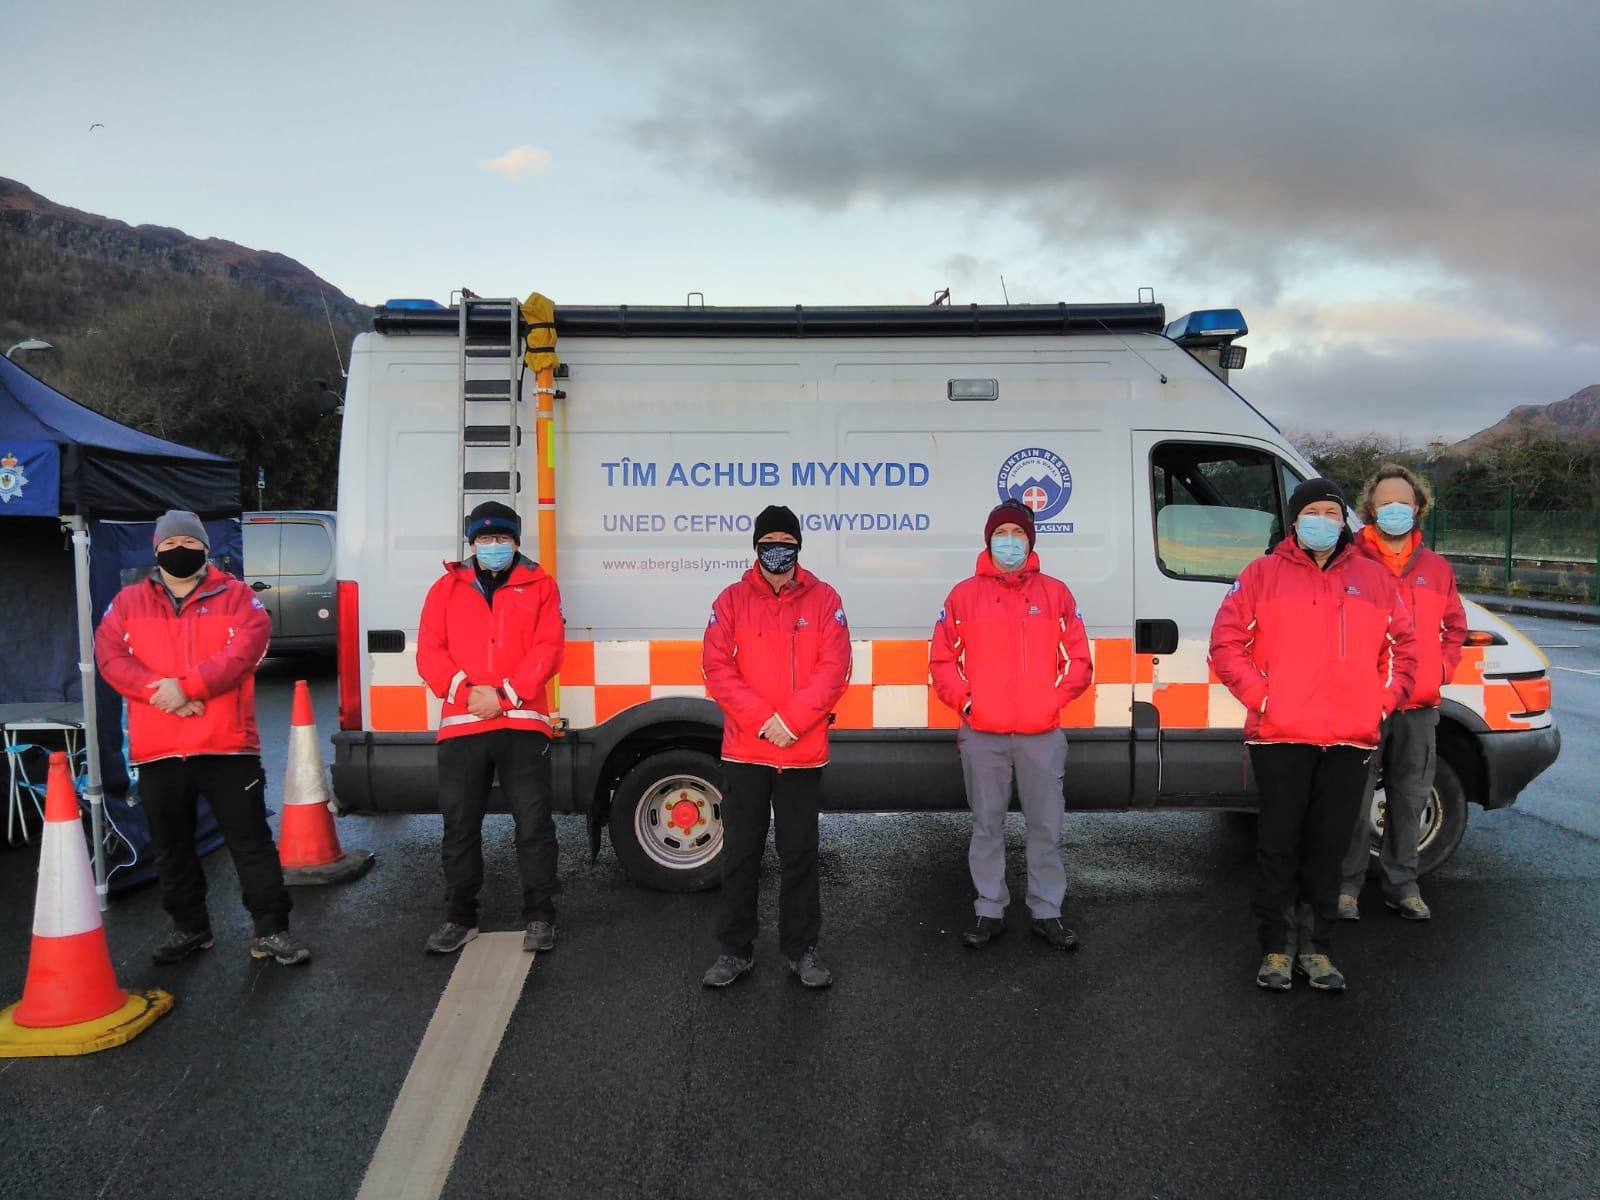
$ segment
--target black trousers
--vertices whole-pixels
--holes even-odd
[[[781,869],[778,924],[780,949],[791,961],[817,942],[821,921],[820,889],[818,875],[818,816],[822,797],[821,768],[785,769],[723,761],[725,788],[721,810],[724,827],[722,906],[718,935],[723,953],[750,959],[758,929],[759,874],[771,816],[776,818],[776,846]]]
[[[138,792],[154,845],[162,905],[180,931],[195,932],[209,930],[206,877],[196,849],[197,798],[205,796],[240,878],[244,904],[252,917],[255,936],[267,936],[287,929],[292,902],[285,886],[277,850],[266,818],[264,772],[258,755],[206,755],[156,760],[139,766]]]
[[[1299,952],[1328,953],[1331,929],[1336,921],[1343,860],[1359,814],[1372,751],[1355,747],[1294,744],[1253,744],[1248,746],[1261,800],[1257,830],[1256,879],[1252,903],[1263,953],[1290,953],[1299,943],[1296,908],[1309,908],[1310,945],[1298,945]]]
[[[522,885],[522,921],[554,920],[553,896],[560,890],[557,877],[558,847],[552,812],[552,787],[549,738],[539,732],[501,729],[451,738],[438,743],[437,758],[440,809],[443,816],[442,862],[446,886],[447,920],[467,926],[477,925],[479,895],[483,882],[482,823],[496,774],[514,821],[516,854]]]

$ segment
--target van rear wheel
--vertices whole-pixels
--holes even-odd
[[[679,749],[649,755],[625,774],[613,795],[608,825],[611,843],[624,869],[639,883],[659,890],[681,892],[702,891],[719,883],[721,871],[723,774],[720,761],[705,752]]]
[[[1442,753],[1437,759],[1433,792],[1421,816],[1419,827],[1419,878],[1427,875],[1440,866],[1454,854],[1463,839],[1468,819],[1466,794],[1459,775]],[[1370,875],[1376,876],[1379,870],[1378,855],[1386,813],[1385,793],[1381,777],[1366,818],[1371,842]]]

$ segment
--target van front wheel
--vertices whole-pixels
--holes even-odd
[[[1467,797],[1459,775],[1442,753],[1437,759],[1433,792],[1420,818],[1418,878],[1427,875],[1440,866],[1454,854],[1463,839],[1468,819]],[[1380,777],[1367,818],[1372,848],[1369,873],[1376,877],[1378,870],[1378,852],[1386,811],[1385,793]]]
[[[681,892],[702,891],[719,883],[723,842],[722,806],[723,780],[720,760],[696,750],[670,750],[648,756],[625,774],[613,795],[608,827],[613,848],[626,872],[640,884],[659,890]]]

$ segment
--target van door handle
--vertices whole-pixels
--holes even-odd
[[[1134,648],[1136,654],[1162,655],[1175,653],[1178,647],[1179,633],[1177,623],[1170,619],[1144,619],[1135,621]]]
[[[260,592],[270,590],[272,585],[258,580],[250,585],[253,591]]]

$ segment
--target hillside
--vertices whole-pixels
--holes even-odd
[[[1521,405],[1514,408],[1499,422],[1450,447],[1450,453],[1468,457],[1493,448],[1509,440],[1525,440],[1539,438],[1569,441],[1583,441],[1600,438],[1600,385],[1591,385],[1562,400],[1543,405]]]
[[[335,319],[357,327],[365,324],[372,312],[295,260],[283,254],[257,250],[217,238],[197,239],[177,229],[151,225],[131,226],[124,222],[60,205],[13,180],[0,178],[0,242],[8,243],[13,256],[28,247],[43,252],[51,259],[69,257],[101,263],[145,276],[175,275],[204,278],[256,288],[275,302],[321,317],[324,296]],[[6,315],[25,319],[27,315],[11,306]]]
[[[24,356],[21,365],[74,399],[133,428],[237,460],[247,486],[263,471],[268,507],[330,507],[334,501],[340,423],[332,411],[342,387],[340,359],[357,331],[369,326],[370,311],[287,255],[253,249],[217,238],[197,239],[177,229],[128,223],[59,205],[15,181],[0,179],[0,348],[27,338],[43,338],[53,349]],[[253,486],[244,503],[253,508],[259,500]]]

